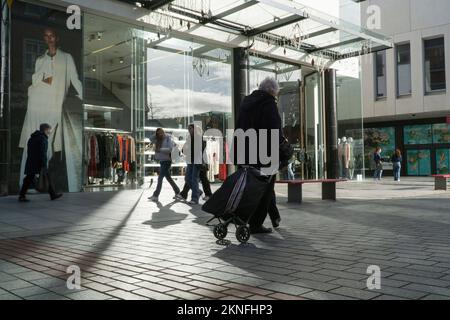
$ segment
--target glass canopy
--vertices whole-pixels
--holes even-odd
[[[247,47],[252,54],[288,61],[287,62],[328,64],[335,61],[386,49],[392,47],[392,39],[362,27],[360,21],[360,5],[358,1],[350,0],[343,1],[333,0],[314,1],[310,0],[223,0],[217,1],[209,0],[158,0],[137,2],[129,0],[121,0],[136,6],[141,15],[137,20],[146,22],[154,27],[160,33],[169,34],[176,31],[178,37],[189,39],[204,39],[230,47]],[[159,40],[158,46],[175,47],[169,37],[166,41]],[[201,49],[203,55],[211,50]]]

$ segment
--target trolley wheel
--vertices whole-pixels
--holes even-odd
[[[221,223],[215,226],[214,227],[213,232],[215,237],[220,240],[224,239],[227,235],[228,229],[227,231],[227,226],[224,224]]]
[[[246,243],[250,238],[250,229],[246,226],[239,226],[236,230],[236,237],[238,241],[242,243]]]

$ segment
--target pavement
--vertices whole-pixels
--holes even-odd
[[[234,235],[234,227],[229,228],[227,245],[217,243],[210,228],[204,224],[211,217],[198,207],[174,201],[172,192],[166,183],[158,204],[147,200],[153,190],[146,189],[65,194],[63,199],[51,202],[46,195],[30,195],[31,203],[18,203],[16,197],[0,197],[0,300],[13,299],[57,300],[72,299],[189,299],[269,299],[296,300],[315,299],[450,299],[450,191],[433,191],[433,181],[427,178],[404,178],[399,184],[386,177],[382,182],[367,181],[339,183],[337,202],[321,201],[320,185],[304,185],[304,204],[287,204],[285,184],[276,186],[282,221],[280,228],[272,234],[252,236],[248,244],[239,244]],[[381,270],[381,289],[368,289],[369,265]],[[80,288],[66,285],[75,283],[77,267],[81,273]]]

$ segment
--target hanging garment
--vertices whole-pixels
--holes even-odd
[[[97,177],[97,165],[99,162],[99,154],[97,138],[94,134],[90,137],[90,141],[89,143],[90,145],[89,156],[88,175],[88,176],[93,177]]]

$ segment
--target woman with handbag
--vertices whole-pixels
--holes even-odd
[[[381,151],[382,151],[380,147],[377,147],[375,150],[373,157],[373,158],[375,165],[374,179],[380,181],[382,176],[383,169],[382,162]]]
[[[171,136],[167,135],[162,128],[158,128],[155,135],[152,140],[155,146],[155,158],[160,161],[160,172],[158,177],[158,181],[156,189],[152,196],[149,199],[157,203],[161,192],[163,180],[165,178],[167,179],[176,195],[180,194],[180,189],[174,181],[171,176],[170,170],[172,163],[171,155],[175,145],[173,141]]]

